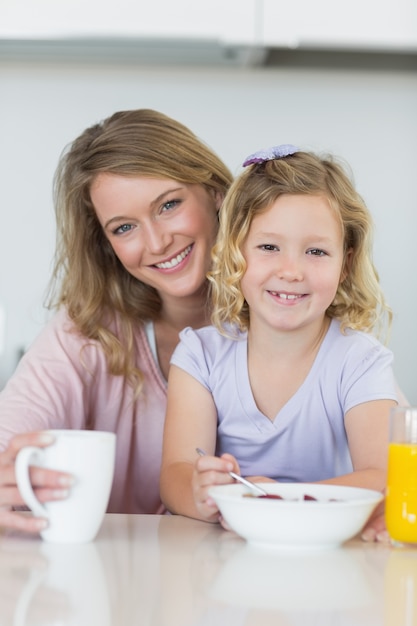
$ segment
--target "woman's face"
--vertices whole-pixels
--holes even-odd
[[[219,195],[212,194],[200,185],[180,183],[174,180],[123,176],[107,173],[100,173],[92,184],[90,194],[99,221],[115,253],[126,270],[137,279],[155,288],[161,295],[183,297],[192,295],[201,289],[211,262],[211,250],[217,233],[218,223],[217,214],[222,199]]]

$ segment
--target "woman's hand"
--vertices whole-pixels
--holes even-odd
[[[361,534],[362,541],[373,542],[375,541],[383,543],[389,543],[390,540],[389,535],[386,529],[384,512],[385,508],[385,501],[382,501],[375,510],[375,511],[365,526]]]
[[[215,485],[220,485],[234,483],[233,479],[228,472],[233,471],[240,474],[240,468],[235,458],[229,454],[224,454],[220,457],[206,455],[198,458],[194,466],[192,478],[192,489],[195,505],[199,514],[203,520],[211,522],[221,521],[221,517],[217,506],[213,499],[208,494],[209,488]]]
[[[53,442],[53,436],[45,432],[33,432],[14,436],[10,441],[7,448],[0,455],[0,528],[14,529],[30,533],[36,533],[47,527],[47,520],[18,512],[15,510],[24,508],[25,504],[20,494],[16,483],[15,470],[15,463],[18,452],[23,448],[29,446],[45,447]],[[68,496],[68,489],[73,483],[73,477],[64,473],[36,467],[32,467],[30,471],[30,477],[36,496],[40,502],[63,499]]]

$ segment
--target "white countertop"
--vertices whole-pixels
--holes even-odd
[[[417,622],[417,550],[403,550],[354,540],[337,549],[317,552],[267,552],[251,548],[241,539],[217,526],[177,516],[114,515],[108,514],[94,543],[80,545],[62,545],[46,544],[39,539],[10,532],[0,533],[0,626],[328,626],[415,626]]]

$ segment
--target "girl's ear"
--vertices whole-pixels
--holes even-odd
[[[351,248],[347,250],[347,251],[344,258],[343,266],[340,279],[340,283],[341,285],[350,272],[353,260],[354,254],[353,248]]]

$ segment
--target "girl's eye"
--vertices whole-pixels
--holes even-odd
[[[268,251],[278,251],[279,249],[276,245],[270,244],[262,244],[260,247],[261,250]]]
[[[320,249],[311,249],[306,253],[315,256],[326,256],[327,254],[326,252]]]
[[[130,231],[134,227],[130,224],[122,224],[122,225],[118,227],[112,231],[114,235],[119,235]]]

